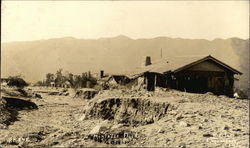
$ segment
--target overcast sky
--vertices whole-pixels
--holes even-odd
[[[138,1],[134,2],[126,1],[96,1],[92,2],[88,1],[26,1],[4,1],[2,4],[2,17],[1,26],[2,42],[14,41],[35,40],[52,38],[70,36],[78,38],[90,38],[111,37],[119,35],[124,35],[133,38],[151,38],[159,36],[175,37],[199,39],[206,39],[238,37],[244,39],[249,38],[249,0],[244,1],[207,1],[203,2],[189,1],[180,1],[176,2],[170,1]]]

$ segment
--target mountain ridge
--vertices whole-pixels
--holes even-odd
[[[153,62],[161,58],[160,53],[162,49],[162,58],[177,56],[206,55],[211,55],[219,59],[244,73],[246,78],[249,74],[248,68],[249,54],[249,39],[232,38],[224,39],[215,39],[210,41],[205,39],[190,39],[178,38],[162,37],[133,39],[123,35],[109,38],[89,39],[79,39],[72,37],[54,38],[45,40],[25,41],[2,43],[1,65],[2,77],[6,77],[12,75],[22,74],[28,81],[33,82],[44,79],[46,73],[54,72],[60,68],[76,74],[81,74],[81,73],[89,70],[95,72],[102,70],[108,73],[123,73],[131,71],[137,67],[142,65],[145,56],[151,56]]]
[[[174,39],[191,40],[204,40],[208,41],[221,40],[236,39],[243,40],[249,40],[250,38],[244,39],[237,37],[221,38],[208,39],[198,38],[189,38],[175,37],[159,36],[155,37],[141,38],[132,38],[128,36],[124,35],[116,35],[118,36],[108,37],[91,38],[78,38],[71,36],[58,37],[45,39],[33,40],[16,41],[12,41],[2,42],[2,44],[14,43],[25,42],[43,41],[51,40],[62,39],[68,39],[85,40],[100,40],[105,39],[122,38],[126,38],[132,40],[145,40],[150,39],[165,38]]]

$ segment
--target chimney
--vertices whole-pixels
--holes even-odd
[[[104,71],[102,69],[100,72],[100,78],[103,78],[104,76]]]
[[[150,56],[146,56],[145,62],[145,66],[151,65],[152,64],[151,61],[151,57]]]

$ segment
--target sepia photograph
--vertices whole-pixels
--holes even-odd
[[[98,1],[80,0],[71,1],[67,0],[23,0],[1,0],[1,25],[0,118],[0,148],[7,147],[22,148],[45,147],[155,147],[178,148],[249,148],[249,99],[250,95],[249,58],[249,0],[204,0],[200,1],[192,0],[151,0],[102,0]]]

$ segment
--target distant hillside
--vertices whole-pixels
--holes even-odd
[[[240,70],[244,73],[245,80],[249,71],[249,40],[243,40],[238,38],[220,39],[216,39],[211,41],[202,39],[188,39],[176,38],[160,37],[148,39],[132,39],[125,36],[119,36],[112,38],[88,39],[78,39],[70,37],[33,41],[2,43],[2,55],[1,59],[2,69],[2,78],[11,75],[22,74],[27,80],[32,82],[42,80],[47,72],[55,72],[58,68],[62,68],[75,74],[90,70],[96,72],[100,70],[111,73],[123,73],[132,70],[137,67],[141,66],[144,56],[152,56],[152,63],[160,58],[160,51],[163,50],[163,58],[174,56],[193,55],[206,55],[210,54],[219,59]]]

